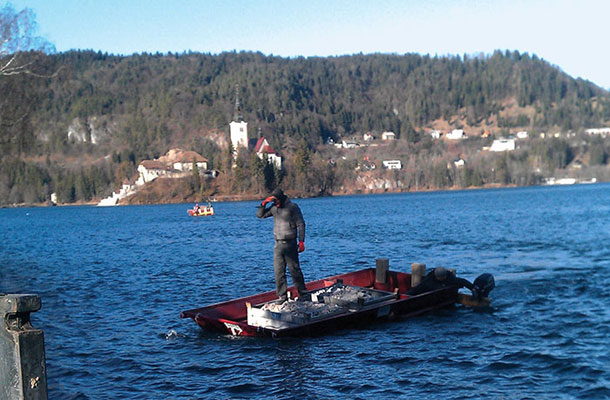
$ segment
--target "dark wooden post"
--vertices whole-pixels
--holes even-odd
[[[383,286],[387,284],[387,277],[389,269],[389,259],[385,258],[378,258],[380,259],[376,259],[376,284]]]
[[[41,308],[41,301],[39,296],[31,294],[9,294],[0,296],[0,399],[13,400],[47,400],[47,392],[46,370],[43,331],[32,327],[30,320],[30,313],[37,311]]]

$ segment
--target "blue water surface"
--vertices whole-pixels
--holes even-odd
[[[45,332],[49,399],[331,399],[411,398],[430,399],[610,399],[610,184],[357,196],[295,200],[307,220],[306,251],[300,256],[306,281],[376,265],[375,258],[389,258],[391,269],[409,272],[412,262],[456,268],[458,275],[471,280],[485,271],[494,274],[497,286],[492,293],[493,309],[482,312],[458,306],[409,319],[378,323],[362,329],[338,331],[322,337],[277,339],[241,338],[205,333],[191,320],[179,320],[180,311],[274,289],[272,266],[272,221],[255,219],[255,202],[215,203],[216,216],[193,218],[186,214],[187,205],[28,208],[0,209],[0,293],[39,293],[44,307],[32,315],[33,325]]]

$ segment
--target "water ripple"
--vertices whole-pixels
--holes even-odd
[[[273,289],[272,222],[254,218],[254,202],[218,203],[215,217],[195,220],[184,215],[187,205],[144,206],[111,208],[69,207],[27,209],[28,219],[22,209],[0,209],[0,292],[33,292],[42,295],[43,309],[31,315],[33,324],[45,331],[49,399],[235,399],[239,398],[310,399],[346,398],[541,399],[610,399],[610,355],[607,342],[610,337],[610,249],[610,208],[603,205],[610,196],[610,185],[579,187],[494,190],[297,200],[308,223],[307,251],[300,256],[304,273],[309,280],[375,265],[375,258],[389,257],[391,268],[408,271],[412,262],[452,267],[470,280],[487,271],[496,277],[493,306],[482,312],[456,307],[412,318],[403,318],[354,330],[338,331],[322,337],[273,340],[234,337],[203,332],[191,321],[178,320],[179,311]]]

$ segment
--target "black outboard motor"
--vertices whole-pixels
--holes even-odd
[[[491,290],[495,289],[495,281],[493,275],[489,273],[483,273],[475,279],[473,283],[475,290],[475,297],[478,299],[482,299],[487,297]]]

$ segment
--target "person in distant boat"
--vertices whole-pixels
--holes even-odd
[[[286,266],[288,266],[293,283],[301,297],[305,296],[306,290],[304,279],[300,266],[298,253],[305,251],[305,222],[299,207],[288,198],[280,188],[276,188],[257,208],[256,214],[258,218],[274,217],[274,226],[273,231],[275,240],[274,251],[274,271],[277,295],[280,301],[286,301],[287,294]],[[270,204],[270,207],[265,207]]]
[[[200,211],[200,207],[198,203],[196,203],[196,205],[194,207],[194,212],[197,213]]]
[[[436,267],[426,275],[420,284],[419,284],[405,293],[408,295],[416,295],[446,287],[456,287],[459,288],[465,287],[472,291],[474,297],[477,298],[477,295],[475,287],[472,283],[465,279],[456,277],[453,273],[442,267]]]

